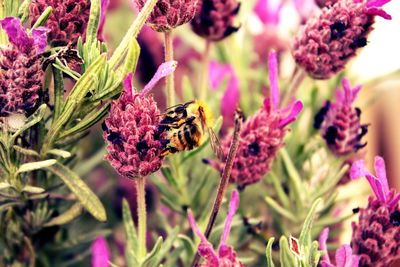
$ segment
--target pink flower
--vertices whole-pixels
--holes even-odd
[[[336,267],[354,267],[358,267],[359,261],[359,256],[355,255],[353,255],[351,248],[349,245],[343,245],[338,249],[336,251],[336,258],[335,256],[336,263]],[[321,263],[322,267],[335,267],[331,262],[329,258],[326,242],[328,238],[329,232],[329,228],[325,228],[321,233],[319,240],[319,245],[321,250],[325,253],[320,263]]]
[[[106,14],[109,6],[110,4],[110,0],[101,0],[101,11],[100,20],[98,28],[97,37],[99,40],[104,41],[103,31],[106,18]]]
[[[224,227],[223,232],[217,254],[212,245],[206,238],[200,230],[196,224],[194,217],[191,211],[192,210],[188,210],[188,220],[193,232],[202,240],[199,246],[199,253],[204,259],[204,263],[197,265],[199,267],[243,267],[243,264],[239,260],[233,248],[227,245],[227,240],[229,236],[230,231],[233,218],[238,208],[239,202],[239,197],[238,193],[235,189],[232,193],[229,208],[228,214],[226,218]]]
[[[340,156],[351,154],[366,146],[366,143],[362,143],[362,139],[366,134],[368,130],[368,124],[360,124],[361,110],[358,108],[354,108],[353,104],[361,88],[361,84],[351,89],[350,82],[346,79],[342,80],[343,91],[339,89],[336,90],[336,102],[331,103],[327,101],[315,117],[314,127],[320,130],[322,136],[333,153]]]
[[[239,103],[240,96],[239,85],[239,80],[234,70],[231,65],[227,64],[220,64],[212,60],[209,67],[209,77],[211,89],[216,90],[220,86],[223,81],[227,79],[227,84],[226,89],[222,98],[220,107],[223,118],[223,128],[226,128],[232,126],[234,122],[234,113],[236,108]]]
[[[162,154],[164,137],[159,134],[160,112],[156,103],[151,96],[146,95],[156,84],[160,79],[172,73],[176,67],[176,61],[172,61],[161,64],[154,76],[141,92],[136,92],[132,87],[132,73],[127,77],[124,82],[125,89],[120,98],[112,103],[109,117],[105,120],[103,137],[108,143],[107,149],[108,153],[106,159],[110,161],[111,165],[123,176],[132,179],[140,177],[144,177],[156,171],[161,167],[163,159]]]
[[[93,242],[91,246],[92,257],[91,260],[91,267],[109,267],[109,262],[111,259],[110,253],[108,247],[106,239],[102,236],[98,236]]]
[[[294,4],[297,11],[299,15],[301,23],[302,24],[306,23],[309,18],[312,17],[316,10],[318,9],[316,5],[314,0],[294,0]]]
[[[376,176],[370,173],[366,168],[363,160],[354,163],[351,168],[350,173],[352,179],[356,179],[360,177],[366,177],[369,182],[376,197],[369,197],[367,207],[360,209],[358,223],[354,222],[352,224],[353,231],[351,245],[354,253],[360,255],[360,266],[386,267],[400,258],[400,208],[398,204],[400,200],[400,195],[394,189],[390,190],[388,184],[386,176],[385,163],[381,157],[375,157],[375,168]]]
[[[302,67],[310,76],[316,79],[328,79],[342,71],[349,60],[356,55],[358,49],[367,45],[367,38],[373,27],[375,16],[380,16],[386,19],[392,19],[381,7],[391,0],[370,0],[366,1],[346,0],[340,0],[334,4],[329,8],[324,8],[319,16],[309,19],[304,27],[295,40],[292,53],[298,65]]]
[[[275,25],[279,24],[280,18],[280,13],[283,6],[283,2],[278,1],[264,0],[258,0],[255,6],[254,7],[254,11],[259,18],[264,24]]]
[[[272,163],[278,151],[283,145],[283,139],[288,130],[286,126],[293,122],[302,109],[303,105],[301,101],[296,101],[290,104],[288,107],[280,108],[280,98],[278,84],[278,66],[277,57],[275,52],[271,52],[269,58],[269,76],[271,92],[271,97],[264,100],[264,104],[255,115],[249,117],[243,126],[240,136],[239,146],[232,170],[231,174],[230,181],[237,184],[242,188],[250,184],[258,182],[271,168]],[[227,155],[233,137],[229,135],[222,140],[221,144],[224,154]],[[220,161],[210,161],[210,164],[222,173],[225,163]]]
[[[30,114],[36,109],[40,101],[40,96],[39,92],[41,91],[44,75],[41,63],[41,54],[47,45],[46,41],[48,29],[43,27],[33,29],[31,35],[26,31],[18,18],[8,17],[0,21],[1,26],[7,34],[10,42],[8,46],[0,49],[0,116],[6,116],[13,112]]]

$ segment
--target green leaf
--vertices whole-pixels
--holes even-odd
[[[123,199],[123,207],[122,214],[127,241],[126,242],[125,256],[127,263],[128,266],[131,267],[138,266],[138,262],[136,256],[136,252],[138,248],[138,241],[134,223],[132,219],[132,216],[129,205],[126,199]]]
[[[316,212],[316,210],[321,201],[321,199],[317,199],[313,204],[310,210],[309,211],[307,216],[304,222],[302,230],[300,234],[299,240],[299,244],[302,246],[306,246],[310,245],[311,241],[311,231],[313,222],[315,218]]]
[[[25,23],[29,17],[29,8],[31,1],[32,0],[24,0],[20,6],[18,12],[18,17],[20,17],[22,23]]]
[[[73,127],[67,130],[60,135],[60,139],[64,138],[67,136],[85,131],[89,129],[94,125],[105,117],[108,113],[110,102],[102,107],[98,110],[96,110],[86,116],[86,117]]]
[[[48,151],[48,155],[49,154],[57,156],[64,158],[68,158],[71,157],[71,153],[67,151],[59,149],[52,149]]]
[[[268,241],[266,249],[267,266],[268,267],[275,267],[272,256],[272,246],[275,239],[274,237],[271,237]]]
[[[45,112],[47,108],[46,104],[42,104],[27,120],[23,127],[22,127],[13,134],[10,140],[9,144],[10,148],[14,143],[16,138],[26,130],[28,129],[42,120],[45,114]]]
[[[59,162],[53,166],[47,167],[48,170],[59,177],[67,186],[89,213],[98,220],[102,222],[106,222],[107,218],[106,212],[100,200],[91,190],[81,178],[69,169],[61,164]]]
[[[279,243],[280,247],[280,260],[281,266],[296,267],[298,266],[293,256],[294,256],[289,247],[288,241],[286,237],[285,236],[281,236]]]
[[[81,75],[81,74],[72,70],[67,66],[62,63],[60,59],[56,58],[55,61],[56,62],[52,64],[53,68],[59,72],[60,74],[65,73],[76,81],[80,79]],[[55,76],[55,79],[59,79],[60,78]],[[59,85],[56,87],[60,87],[60,84],[56,84]],[[59,89],[56,91],[60,91]],[[59,81],[63,82],[62,80]],[[57,75],[58,77],[58,74]]]
[[[130,73],[134,74],[136,71],[136,69],[140,53],[140,47],[136,39],[137,38],[132,37],[131,39],[126,61],[122,71],[120,80],[123,80],[126,76],[126,75]]]
[[[265,197],[265,200],[270,207],[275,211],[284,217],[292,221],[292,222],[296,222],[297,220],[296,216],[288,210],[287,210],[282,207],[274,200],[270,197],[266,196],[268,197]]]
[[[274,172],[270,172],[269,177],[271,180],[278,197],[284,208],[289,209],[290,207],[290,201],[287,194],[285,192],[279,179],[275,173]]]
[[[141,263],[140,265],[141,267],[145,267],[149,266],[150,262],[154,260],[160,251],[163,244],[163,239],[161,236],[157,239],[156,243],[150,252],[149,252]]]
[[[47,160],[35,162],[32,162],[23,164],[19,167],[16,173],[17,175],[21,173],[29,172],[49,167],[57,163],[58,162],[54,159],[51,159]]]
[[[101,13],[101,4],[100,0],[91,0],[90,3],[91,6],[89,20],[86,29],[86,40],[85,44],[87,44],[90,46],[95,43],[97,42],[97,35],[98,29]]]
[[[48,6],[43,12],[32,27],[32,29],[34,29],[44,25],[51,14],[53,10],[54,9],[50,6]]]
[[[319,245],[318,241],[313,241],[311,245],[311,246],[308,258],[308,262],[311,267],[317,267],[321,256],[322,256],[323,252],[321,251],[319,251]]]
[[[33,150],[20,147],[20,146],[15,145],[14,144],[13,149],[16,151],[21,154],[28,156],[37,157],[37,158],[41,156],[37,153],[37,152]]]
[[[12,188],[12,185],[6,182],[0,182],[0,191],[6,189],[10,188],[11,186]]]
[[[82,206],[80,203],[76,203],[73,205],[66,211],[60,215],[51,219],[50,221],[45,224],[44,223],[44,227],[49,227],[57,225],[63,225],[68,223],[72,221],[76,218],[82,214],[83,210]]]
[[[22,189],[23,192],[26,192],[34,194],[40,194],[46,191],[44,190],[46,189],[39,187],[31,186],[29,185],[25,185]]]
[[[163,243],[162,247],[160,251],[154,258],[154,259],[151,264],[152,267],[158,267],[164,257],[170,252],[173,245],[173,244],[177,238],[180,231],[180,227],[175,227],[172,231],[168,233],[168,237],[166,239]]]

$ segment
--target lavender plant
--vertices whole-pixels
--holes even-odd
[[[119,1],[97,0],[62,1],[56,0],[0,0],[0,266],[63,266],[122,267],[191,266],[195,267],[290,266],[389,266],[400,258],[399,190],[389,189],[383,157],[375,157],[375,176],[367,170],[365,160],[370,148],[366,141],[369,129],[376,127],[364,113],[369,107],[369,101],[360,102],[359,90],[372,91],[379,81],[397,77],[397,73],[351,87],[362,80],[351,72],[350,61],[370,42],[369,35],[379,18],[392,19],[383,9],[389,0],[290,1],[182,0],[139,0]],[[290,31],[280,29],[287,18],[283,10],[296,6],[298,19]],[[374,194],[367,199],[367,192],[349,191],[359,177],[366,177]],[[130,25],[124,20],[135,17]],[[351,235],[346,234],[345,228],[353,230]]]

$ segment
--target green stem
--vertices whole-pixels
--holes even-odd
[[[167,102],[167,106],[170,107],[175,105],[175,98],[174,77],[174,73],[172,73],[166,77],[166,84]],[[173,41],[172,32],[169,31],[164,33],[164,37],[165,55],[165,61],[172,61],[173,59]]]
[[[285,107],[295,96],[299,87],[304,80],[307,75],[305,72],[305,71],[298,67],[296,67],[296,69],[288,89],[284,96],[284,98],[281,103],[281,107]]]
[[[119,45],[116,49],[109,61],[110,67],[114,69],[117,68],[124,58],[129,48],[130,41],[132,37],[135,39],[143,26],[145,22],[150,15],[158,1],[159,0],[147,0],[145,4],[135,20],[132,24],[123,38],[123,39]]]
[[[200,89],[200,99],[204,101],[206,100],[208,91],[208,77],[209,57],[211,49],[211,42],[208,40],[206,40],[205,49],[202,56],[202,68],[201,72]]]
[[[138,238],[139,242],[138,251],[138,256],[141,260],[145,258],[147,252],[146,247],[146,213],[145,192],[145,178],[143,177],[138,179],[137,178],[136,185],[137,203],[138,221]]]
[[[238,148],[240,139],[240,134],[243,122],[243,113],[238,108],[235,113],[235,124],[234,131],[231,144],[228,155],[219,185],[217,194],[210,217],[209,218],[207,226],[204,235],[208,239],[210,235],[218,214],[227,188],[229,183],[230,176]],[[191,265],[193,267],[197,266],[198,261],[200,260],[200,256],[198,250]]]

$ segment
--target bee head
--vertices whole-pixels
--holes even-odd
[[[197,100],[196,99],[196,103],[198,106],[198,110],[199,116],[201,120],[205,125],[207,127],[212,127],[214,122],[213,114],[212,113],[210,109],[203,101]]]

